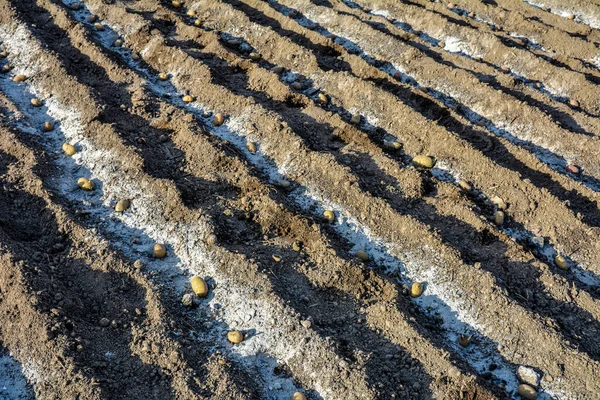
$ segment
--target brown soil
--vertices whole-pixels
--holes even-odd
[[[13,68],[0,76],[0,260],[0,343],[23,368],[23,374],[38,398],[123,399],[153,398],[286,399],[298,390],[311,399],[517,399],[517,367],[528,366],[542,378],[533,385],[543,399],[595,399],[600,391],[600,210],[598,69],[586,61],[596,47],[598,32],[520,1],[491,2],[465,1],[453,8],[429,1],[247,0],[160,2],[155,0],[121,1],[0,0],[1,47],[9,53],[0,62]],[[207,279],[211,294],[184,307],[181,296],[190,292],[189,277],[197,274]],[[435,43],[455,36],[479,51],[477,58],[453,53]],[[421,154],[433,155],[438,163],[432,172],[414,167],[412,157]],[[227,331],[239,328],[246,339],[236,346],[226,342]],[[168,257],[158,260],[150,255],[153,242],[165,243]],[[92,178],[96,188],[87,194],[76,187],[79,176]],[[111,208],[123,197],[131,199],[131,208],[121,215]],[[423,297],[409,296],[413,280],[425,283]],[[71,159],[61,150],[62,142],[72,142],[79,152]],[[544,50],[514,38],[512,32],[536,39]],[[536,81],[561,90],[560,97],[535,87]],[[336,222],[328,223],[320,216],[325,208],[336,211]],[[562,271],[553,260],[560,252],[571,267]],[[215,111],[226,116],[223,127],[212,124]],[[465,349],[457,342],[460,334],[473,337]],[[493,222],[500,208],[506,215],[501,227]],[[40,129],[44,120],[55,122],[51,133]],[[369,261],[358,260],[356,250],[367,250]],[[20,72],[28,76],[23,84],[11,81]],[[31,106],[32,91],[44,106]],[[102,30],[86,19],[96,15]],[[161,71],[170,75],[166,82],[156,79]],[[402,144],[401,151],[390,148],[392,140]],[[191,105],[182,101],[183,95],[194,96]],[[594,3],[580,0],[582,11]],[[515,75],[501,72],[508,65]]]

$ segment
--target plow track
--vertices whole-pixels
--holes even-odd
[[[311,399],[519,399],[524,383],[542,399],[595,399],[600,391],[600,210],[600,108],[597,3],[581,0],[568,7],[515,0],[445,4],[419,0],[388,2],[377,0],[232,0],[210,1],[0,0],[0,116],[0,314],[4,322],[0,328],[0,398],[161,399],[290,399],[296,391]],[[210,294],[184,305],[193,275],[205,278]],[[417,168],[414,156],[433,156],[433,169]],[[230,344],[227,333],[236,329],[244,335],[242,343]],[[94,182],[92,191],[80,190],[77,181],[83,177]],[[152,255],[156,242],[166,247],[164,259]],[[415,281],[425,285],[422,295],[410,296]],[[115,204],[130,199],[129,210],[116,213]],[[73,144],[77,152],[69,157],[62,144]],[[560,269],[555,257],[562,256],[569,267]],[[323,220],[324,211],[333,211],[333,221]]]

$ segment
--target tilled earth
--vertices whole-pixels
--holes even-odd
[[[600,5],[595,1],[463,0],[456,4],[425,0],[182,0],[0,0],[0,369],[0,399],[292,399],[461,399],[599,399],[600,393],[600,69]],[[191,276],[203,277],[210,294],[187,303]],[[429,155],[436,165],[425,169],[413,158]],[[240,330],[243,342],[230,344],[227,332]],[[165,245],[166,258],[154,257],[154,244]],[[91,179],[94,190],[80,190],[78,179]],[[114,211],[119,200],[131,201],[125,212]],[[423,284],[423,294],[412,297],[413,283]],[[73,145],[77,153],[68,155],[63,144]]]

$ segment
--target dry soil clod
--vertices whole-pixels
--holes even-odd
[[[228,341],[232,343],[233,344],[237,344],[241,343],[244,339],[244,337],[242,333],[236,330],[237,331],[232,331],[228,332],[227,337]]]
[[[6,73],[12,70],[12,66],[8,64],[7,64],[3,66],[2,67],[2,72],[5,73]]]
[[[292,86],[293,89],[298,91],[302,89],[302,87],[301,83],[296,81],[297,82],[293,82],[291,86]]]
[[[22,75],[18,75],[13,78],[13,82],[24,82],[27,78],[26,76],[21,74]]]
[[[127,210],[129,208],[130,204],[130,200],[126,199],[120,199],[115,206],[115,211],[118,212],[123,212]]]
[[[71,156],[77,153],[76,147],[68,143],[64,143],[62,146],[62,150],[68,155]]]
[[[419,282],[414,282],[411,287],[411,297],[416,298],[420,296],[423,292],[424,288],[423,284]]]
[[[53,130],[54,128],[54,124],[52,122],[48,121],[45,121],[43,125],[43,129],[45,132],[49,132]]]
[[[182,304],[186,307],[192,307],[194,302],[193,294],[187,293],[182,296],[182,301],[181,299]]]
[[[360,115],[358,114],[354,114],[351,118],[351,123],[358,125],[360,123],[361,119]]]
[[[561,255],[560,254],[555,257],[555,263],[559,268],[563,270],[567,270],[569,269],[569,265],[565,258]]]
[[[286,189],[290,187],[291,186],[291,182],[285,179],[280,179],[278,182],[278,186],[284,189]]]
[[[94,182],[84,177],[82,177],[78,179],[77,183],[80,188],[86,191],[90,191],[94,189]]]
[[[198,297],[203,298],[207,296],[209,291],[208,285],[204,279],[198,276],[194,276],[191,280],[191,286],[193,291]]]
[[[330,210],[326,210],[325,212],[324,210],[323,216],[326,221],[330,223],[333,223],[335,220],[335,216],[334,212]]]
[[[6,58],[8,56],[8,52],[6,50],[2,50],[4,51],[0,52],[0,58]]]
[[[419,155],[414,157],[412,161],[415,166],[415,167],[423,169],[429,169],[433,168],[435,164],[435,160],[432,157],[423,155]]]
[[[215,126],[219,126],[223,124],[225,119],[224,115],[221,113],[216,113],[213,120],[213,125]]]
[[[161,259],[165,257],[167,252],[166,247],[163,245],[158,243],[154,245],[153,250],[153,254],[155,258]]]

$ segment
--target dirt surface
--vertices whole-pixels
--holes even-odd
[[[599,5],[590,0],[539,3],[516,0],[444,2],[360,0],[199,0],[173,1],[141,0],[0,0],[0,263],[0,399],[290,399],[297,391],[310,399],[597,399],[600,392],[600,150],[600,66]],[[206,298],[193,295],[191,277],[203,277],[209,290]],[[422,169],[413,157],[431,155],[435,167]],[[239,330],[244,341],[232,345],[227,332]],[[93,182],[93,190],[82,190],[77,183],[83,177]],[[165,246],[166,258],[153,254],[155,243]],[[114,209],[121,200],[130,201],[124,213]],[[423,292],[412,297],[415,282],[422,284]]]

